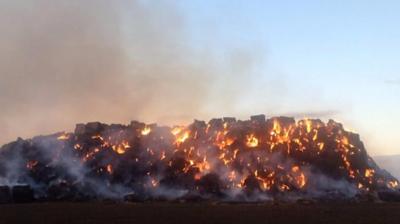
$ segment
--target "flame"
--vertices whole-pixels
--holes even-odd
[[[77,144],[74,145],[74,149],[78,150],[82,149],[82,146],[81,145],[77,143]]]
[[[166,157],[165,151],[163,151],[161,155],[161,156],[160,160],[164,160]]]
[[[207,161],[206,157],[204,157],[203,161],[199,163],[198,162],[195,166],[199,169],[200,173],[204,173],[210,170],[211,168],[210,164]]]
[[[200,180],[202,176],[202,174],[200,173],[196,173],[194,177],[195,180]]]
[[[189,131],[185,131],[185,132],[177,137],[175,142],[178,146],[179,145],[184,142],[189,138],[190,134],[190,132]]]
[[[151,182],[152,187],[157,187],[159,185],[158,181],[157,181],[154,179],[152,179]]]
[[[68,140],[70,136],[67,134],[65,133],[57,137],[57,140]]]
[[[301,171],[299,166],[293,166],[291,170],[293,172],[295,181],[297,185],[299,188],[303,188],[306,184],[306,178],[305,174]]]
[[[104,134],[105,132],[88,137],[89,141],[85,142],[78,142],[77,138],[71,138],[72,134],[63,134],[57,137],[58,140],[72,139],[62,144],[71,144],[77,154],[82,155],[81,160],[85,162],[98,159],[96,154],[104,150],[113,151],[117,154],[112,156],[123,156],[124,160],[146,167],[146,182],[142,184],[151,187],[159,187],[161,180],[157,180],[153,177],[161,177],[154,173],[153,168],[164,165],[166,169],[180,168],[174,174],[188,175],[195,180],[199,180],[209,173],[222,173],[221,178],[227,188],[245,188],[249,177],[255,178],[263,191],[287,191],[304,190],[311,183],[308,169],[313,166],[312,159],[316,159],[336,153],[338,160],[337,168],[356,187],[363,191],[371,189],[379,181],[379,171],[368,166],[361,167],[357,164],[353,164],[357,155],[363,153],[362,148],[357,148],[360,144],[355,143],[354,137],[338,127],[337,123],[330,123],[326,124],[320,121],[308,119],[290,123],[275,117],[270,124],[257,126],[257,122],[252,122],[242,130],[234,123],[223,122],[209,123],[200,127],[186,126],[176,126],[169,130],[170,134],[158,130],[156,126],[141,126],[135,130],[134,138],[128,138],[124,131],[110,135]],[[390,179],[381,178],[382,185],[391,188],[398,188],[398,182]],[[282,162],[277,162],[273,155],[277,152],[285,158],[293,156],[293,160]],[[112,165],[108,164],[101,170],[106,170],[110,175],[115,173]],[[37,165],[37,161],[29,161],[25,166],[31,170]],[[181,158],[185,161],[176,162],[173,158]],[[108,160],[104,165],[111,161],[115,164],[113,160]],[[254,147],[258,150],[247,150]],[[144,137],[150,134],[152,138]],[[129,149],[131,153],[126,153]]]
[[[280,124],[278,120],[274,119],[273,122],[273,128],[271,134],[272,135],[278,135],[280,134],[282,129]]]
[[[253,148],[258,146],[259,142],[257,138],[252,134],[251,134],[247,136],[246,137],[247,141],[246,143],[247,147]]]
[[[293,166],[292,168],[292,172],[297,172],[301,169],[297,166]]]
[[[145,136],[146,135],[147,135],[151,132],[151,128],[146,126],[141,132],[141,134]]]
[[[110,174],[114,173],[113,172],[113,168],[111,164],[108,164],[106,168],[107,172]]]
[[[130,147],[129,143],[126,141],[121,142],[120,144],[112,145],[112,149],[119,154],[124,154]]]
[[[371,169],[366,169],[365,172],[365,177],[370,178],[368,177],[373,177],[373,176],[375,172],[375,170]]]
[[[304,174],[305,173],[301,173],[298,178],[296,178],[297,183],[300,188],[303,188],[306,184],[306,178]]]
[[[236,175],[235,171],[231,171],[228,176],[229,181],[232,182],[235,180],[236,180]]]
[[[104,138],[100,135],[95,135],[91,137],[93,139],[97,139],[101,141],[104,141]]]
[[[183,129],[184,128],[178,126],[174,127],[171,131],[171,133],[175,136],[176,136],[180,133],[181,133]]]
[[[38,163],[38,161],[34,160],[32,161],[28,161],[26,165],[26,168],[30,170],[32,170]]]
[[[282,184],[278,186],[280,191],[282,192],[290,190],[290,187],[289,186],[285,184]]]
[[[345,146],[349,145],[349,141],[347,137],[345,136],[343,136],[341,140],[341,143]]]
[[[308,134],[309,133],[310,133],[312,129],[312,121],[308,119],[305,119],[306,130]]]
[[[324,145],[326,145],[322,142],[318,142],[320,143],[317,143],[319,149],[321,152],[324,148]]]
[[[226,145],[228,146],[232,145],[235,141],[235,139],[229,138],[227,138],[226,141]]]
[[[391,181],[390,181],[387,183],[388,187],[394,189],[398,187],[399,186],[398,181],[394,180],[393,180]]]

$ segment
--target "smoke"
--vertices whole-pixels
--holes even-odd
[[[344,199],[355,198],[357,194],[398,190],[398,182],[391,174],[383,170],[369,157],[358,135],[345,130],[341,124],[330,121],[326,124],[318,120],[301,120],[297,122],[292,118],[277,117],[266,120],[262,115],[245,121],[225,121],[216,119],[208,123],[197,121],[188,126],[176,129],[165,126],[149,125],[135,121],[128,125],[108,125],[94,122],[78,125],[74,133],[58,133],[46,136],[40,136],[25,140],[21,139],[3,146],[0,150],[0,186],[30,185],[37,199],[55,200],[102,199],[153,200],[196,199],[218,199],[232,201],[264,201],[279,198],[292,201],[302,198],[331,199]]]
[[[189,46],[190,37],[186,29],[185,19],[174,3],[163,1],[152,4],[145,1],[113,1],[99,0],[78,1],[28,0],[21,1],[1,0],[0,5],[0,101],[0,144],[14,139],[18,136],[30,137],[38,133],[49,133],[61,130],[70,130],[73,123],[100,120],[106,122],[127,122],[133,119],[164,123],[187,122],[194,117],[207,117],[213,111],[230,111],[245,93],[236,91],[239,84],[251,85],[252,79],[250,73],[262,56],[253,49],[229,49],[224,55],[224,59],[217,62],[217,54],[211,49],[196,50]],[[211,106],[209,98],[214,99]]]
[[[328,119],[337,115],[341,113],[340,111],[336,110],[322,110],[318,111],[309,111],[290,113],[285,113],[280,116],[286,116],[291,117],[300,118],[300,119],[305,117],[310,118],[320,118],[320,119],[324,118]]]

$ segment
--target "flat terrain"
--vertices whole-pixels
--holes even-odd
[[[269,223],[273,224],[286,223],[298,224],[305,223],[317,223],[321,224],[328,223],[350,223],[354,224],[361,223],[369,223],[373,224],[384,223],[400,223],[400,203],[371,203],[349,204],[281,204],[277,205],[269,204],[211,204],[207,203],[193,204],[167,203],[145,203],[141,204],[127,203],[114,203],[101,202],[97,203],[50,203],[16,204],[0,205],[0,223],[22,223],[26,224],[31,223],[55,224],[72,223],[91,223],[95,224],[134,223],[146,224],[153,223],[184,223],[188,224],[207,223],[244,223],[248,224],[259,223]]]

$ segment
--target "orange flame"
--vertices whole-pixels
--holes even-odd
[[[151,132],[151,128],[146,126],[141,132],[141,134],[145,136],[146,135],[147,135]]]
[[[246,143],[247,147],[253,148],[258,146],[259,142],[257,138],[252,134],[251,134],[247,136],[246,137],[247,141]]]
[[[70,136],[67,134],[65,133],[57,137],[58,140],[68,140]]]

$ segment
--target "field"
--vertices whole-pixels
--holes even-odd
[[[44,203],[22,204],[12,204],[0,205],[0,223],[35,223],[52,224],[75,223],[111,224],[118,223],[139,223],[143,224],[154,223],[185,223],[189,224],[206,223],[244,223],[248,224],[259,223],[269,223],[273,224],[286,223],[350,223],[354,224],[363,223],[369,223],[373,224],[382,223],[400,223],[400,203],[382,203],[334,204],[215,204],[205,203],[193,204],[171,203],[140,203],[142,204],[126,203],[97,202],[99,203]]]

